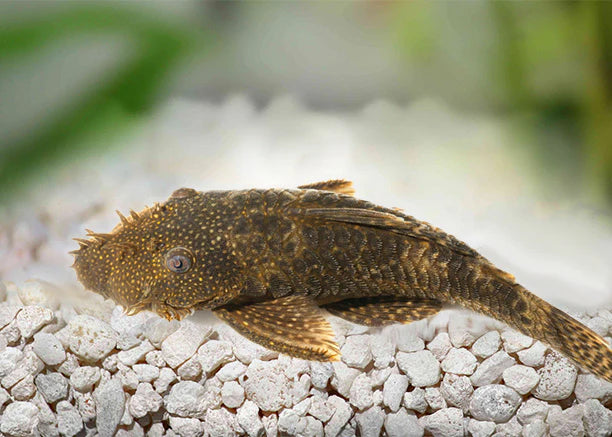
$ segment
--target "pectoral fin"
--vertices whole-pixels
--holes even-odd
[[[339,194],[354,195],[355,193],[352,182],[340,179],[336,180],[331,180],[302,185],[297,188],[302,189],[312,189],[335,192]]]
[[[432,316],[441,310],[442,304],[438,300],[418,299],[405,299],[394,297],[367,297],[365,298],[356,298],[343,300],[322,306],[332,314],[355,323],[370,326],[383,326],[398,323],[409,323],[413,321],[420,320]]]
[[[324,316],[324,312],[309,298],[301,296],[289,296],[263,302],[238,305],[227,305],[213,310],[217,315],[240,333],[251,340],[268,348],[292,356],[317,361],[334,361],[339,359],[340,351],[334,339],[334,332]]]

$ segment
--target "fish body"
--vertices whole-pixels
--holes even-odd
[[[81,247],[75,253],[75,268],[79,279],[87,288],[114,300],[131,313],[149,309],[167,318],[181,318],[198,309],[208,308],[246,337],[271,349],[301,358],[326,361],[338,359],[339,353],[332,329],[324,316],[329,313],[360,324],[375,326],[409,322],[431,316],[447,305],[459,305],[502,321],[525,334],[547,343],[590,372],[612,382],[612,351],[604,339],[576,320],[528,291],[516,282],[513,276],[499,269],[464,243],[436,228],[394,209],[388,209],[353,197],[351,182],[335,180],[285,190],[281,189],[201,192],[186,188],[179,189],[164,203],[120,219],[121,223],[109,234],[89,233],[89,239],[79,240]]]

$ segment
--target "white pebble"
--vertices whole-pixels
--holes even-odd
[[[499,350],[501,343],[501,339],[500,334],[496,331],[491,331],[478,338],[474,343],[471,348],[472,353],[478,357],[483,358],[488,358]]]
[[[136,390],[139,382],[138,378],[136,374],[132,369],[121,364],[118,364],[118,369],[117,376],[125,389],[131,391]]]
[[[309,394],[311,386],[310,381],[310,375],[304,374],[296,381],[291,381],[290,384],[292,386],[290,392],[292,399],[290,404],[295,404],[306,398]]]
[[[119,334],[135,337],[139,337],[143,335],[148,319],[158,319],[158,317],[147,311],[140,312],[134,315],[128,315],[118,306],[116,306],[111,313],[110,324],[113,329]]]
[[[159,393],[163,394],[167,391],[169,387],[177,378],[176,373],[171,369],[167,367],[163,367],[165,368],[160,369],[160,375],[154,383],[155,390]]]
[[[97,409],[96,413],[96,426],[98,433],[101,437],[111,437],[115,435],[115,432],[124,413],[125,405],[125,395],[120,381],[116,379],[112,379],[102,384],[94,391],[94,397]]]
[[[220,408],[222,403],[221,390],[223,385],[217,378],[213,377],[214,378],[209,379],[204,383],[205,395],[203,401],[203,405],[205,410]]]
[[[185,362],[178,367],[177,371],[177,375],[183,380],[198,380],[202,373],[202,368],[198,356],[194,355]]]
[[[127,350],[120,351],[117,355],[118,360],[122,363],[127,366],[132,366],[140,361],[150,352],[154,350],[153,345],[146,339],[137,346]]]
[[[562,411],[560,407],[556,405],[551,408],[546,420],[549,427],[550,437],[579,437],[584,436],[583,413],[583,406],[578,404]]]
[[[496,425],[495,432],[496,435],[507,437],[521,437],[522,433],[522,427],[516,418],[517,417],[512,417],[510,420],[504,423],[500,423]]]
[[[204,431],[203,425],[201,421],[195,418],[186,418],[182,417],[170,416],[169,421],[170,428],[177,434],[182,437],[198,437],[203,435]],[[208,435],[219,435],[211,433]]]
[[[198,349],[198,356],[203,372],[208,373],[214,371],[223,364],[233,360],[233,356],[232,343],[225,341],[213,340],[209,340]]]
[[[463,414],[461,410],[457,408],[444,408],[428,416],[423,416],[419,422],[424,426],[425,430],[430,432],[435,437],[461,437],[464,435],[463,422]]]
[[[522,398],[516,391],[506,386],[494,384],[495,385],[487,385],[477,388],[474,393],[470,403],[470,411],[473,417],[478,420],[491,421],[499,423],[508,421],[516,411],[521,403]]]
[[[539,419],[533,422],[528,424],[523,427],[522,437],[544,437],[548,430],[547,426],[543,420]]]
[[[116,346],[116,334],[108,324],[96,318],[86,315],[79,315],[72,319],[68,325],[70,332],[70,350],[77,356],[85,361],[96,362],[105,358]]]
[[[373,387],[381,387],[386,381],[391,374],[398,374],[397,366],[392,368],[388,367],[381,369],[375,368],[370,371],[369,374]]]
[[[590,399],[583,403],[584,411],[583,418],[586,434],[593,437],[604,437],[608,436],[610,431],[612,428],[612,412],[595,399]]]
[[[421,388],[416,388],[412,391],[408,392],[404,395],[403,404],[407,409],[416,411],[420,413],[424,413],[428,406],[427,402],[425,398],[425,390]]]
[[[77,409],[73,405],[66,401],[61,401],[56,405],[57,417],[57,431],[63,436],[67,436],[72,437],[78,434],[83,429],[83,421]]]
[[[0,422],[0,432],[9,435],[17,437],[24,437],[36,435],[36,428],[39,422],[38,415],[39,411],[37,407],[31,403],[27,402],[16,401],[9,404],[4,410]]]
[[[602,400],[612,398],[612,383],[597,377],[591,374],[578,374],[574,392],[579,402],[583,402],[589,399],[598,399]]]
[[[409,380],[407,376],[399,374],[393,374],[388,377],[384,384],[383,393],[383,402],[393,413],[398,411],[409,384]]]
[[[518,392],[519,394],[524,395],[530,392],[538,383],[540,378],[537,372],[533,368],[521,365],[515,365],[503,371],[503,379],[505,384]]]
[[[289,381],[283,371],[282,367],[276,361],[262,361],[255,359],[248,367],[244,384],[245,391],[248,399],[253,400],[261,410],[273,412],[280,411],[284,406],[288,406],[291,402],[292,397]]]
[[[384,428],[388,437],[402,437],[406,436],[417,437],[422,437],[424,433],[424,429],[419,423],[414,413],[410,414],[403,408],[396,413],[390,413],[385,416]]]
[[[321,389],[325,389],[327,386],[329,380],[334,373],[334,368],[331,362],[311,362],[311,382],[314,387]]]
[[[333,411],[325,400],[321,398],[317,397],[312,397],[309,408],[308,413],[312,416],[323,422],[327,422],[331,418]]]
[[[27,375],[26,377],[13,386],[11,390],[11,394],[15,400],[22,401],[26,401],[32,398],[36,392],[36,389],[32,375]]]
[[[205,413],[205,388],[201,385],[192,381],[181,381],[172,386],[169,394],[165,399],[165,404],[167,411],[171,414],[183,417],[198,417]]]
[[[15,347],[7,347],[2,351],[0,351],[0,379],[3,378],[14,370],[17,364],[23,357],[23,352],[19,349]]]
[[[328,404],[334,411],[332,416],[325,426],[324,428],[326,437],[336,437],[341,431],[351,418],[353,415],[353,411],[348,403],[338,396],[333,395],[328,398]]]
[[[301,375],[309,373],[310,369],[310,362],[306,360],[297,358],[293,358],[286,355],[279,355],[278,361],[283,363],[285,375],[291,380],[299,379]]]
[[[180,328],[180,323],[176,320],[169,321],[163,318],[157,317],[153,317],[146,320],[143,328],[145,337],[157,348],[161,347],[162,342],[170,335]]]
[[[261,419],[264,427],[266,437],[273,437],[278,435],[278,417],[274,414],[269,415],[264,415]]]
[[[0,330],[0,334],[4,337],[8,345],[12,346],[16,345],[20,342],[21,338],[21,332],[17,326],[16,321],[13,321],[5,327]]]
[[[210,327],[203,327],[188,321],[184,321],[178,330],[169,335],[162,343],[161,348],[164,360],[170,367],[175,368],[194,355],[211,331]]]
[[[30,338],[41,328],[45,325],[53,321],[55,317],[53,311],[47,308],[39,306],[26,306],[17,314],[15,319],[22,336],[25,338]]]
[[[310,408],[312,398],[308,397],[297,403],[296,403],[292,409],[294,411],[299,415],[301,416],[305,416],[308,412]]]
[[[361,410],[368,408],[373,405],[373,399],[372,384],[368,376],[362,373],[356,377],[349,391],[349,400],[351,404]]]
[[[221,396],[223,404],[230,408],[237,408],[241,405],[245,398],[245,394],[244,390],[237,381],[229,381],[224,383],[221,392]]]
[[[434,337],[431,342],[427,343],[427,349],[431,351],[438,360],[441,361],[445,358],[446,355],[452,347],[451,341],[449,336],[447,332],[441,332]]]
[[[538,370],[538,375],[540,376],[540,380],[533,393],[535,397],[544,400],[551,401],[564,399],[571,395],[575,387],[577,376],[577,368],[566,358],[556,352],[553,351],[546,356],[544,366]]]
[[[528,424],[534,422],[538,420],[545,420],[547,415],[550,408],[549,404],[543,401],[530,397],[527,401],[523,403],[517,412],[516,416],[520,423],[524,424]]]
[[[468,427],[469,435],[473,437],[489,437],[495,432],[496,424],[490,421],[481,421],[471,418],[469,420]]]
[[[439,363],[434,356],[428,349],[416,352],[410,353],[399,352],[396,357],[398,366],[402,372],[408,376],[412,385],[416,387],[422,387],[431,386],[437,384],[440,379],[440,367]]]
[[[160,368],[164,367],[166,364],[163,358],[161,351],[157,350],[153,350],[153,351],[148,352],[145,357],[146,364],[150,364]]]
[[[99,368],[95,367],[87,366],[76,368],[70,376],[70,382],[73,388],[81,392],[87,392],[91,391],[94,385],[99,381],[100,377],[100,372]]]
[[[532,346],[527,349],[522,350],[517,353],[519,360],[524,364],[531,367],[538,367],[544,364],[546,350],[547,351],[549,347],[540,341],[536,341]]]
[[[244,431],[250,437],[258,437],[264,434],[264,429],[263,424],[259,416],[259,409],[255,403],[250,400],[246,400],[242,406],[237,411],[236,416],[238,423]]]
[[[48,403],[54,403],[67,397],[68,393],[68,381],[62,374],[55,372],[54,373],[44,374],[39,374],[36,378],[36,387]]]
[[[470,346],[478,338],[472,330],[472,324],[469,317],[466,317],[459,315],[450,318],[448,326],[448,331],[450,340],[453,346],[457,348]]]
[[[469,409],[469,403],[474,390],[468,377],[466,376],[460,376],[446,373],[440,386],[440,392],[449,405],[462,409],[463,413],[466,414]]]
[[[372,359],[372,355],[370,349],[370,335],[355,335],[347,338],[341,349],[341,358],[348,366],[360,369],[364,369]]]
[[[13,305],[8,305],[2,304],[4,305],[0,305],[0,328],[3,328],[11,323],[15,318],[17,314],[22,308],[21,306]]]
[[[140,340],[136,337],[132,335],[125,333],[120,333],[117,337],[117,341],[116,348],[122,351],[126,351],[134,348],[140,344]]]
[[[343,361],[337,361],[332,363],[334,371],[334,375],[332,377],[331,384],[337,391],[341,395],[348,398],[350,389],[355,379],[361,372],[358,370],[347,366]]]
[[[54,366],[63,362],[66,358],[66,354],[62,344],[55,335],[42,332],[40,332],[34,335],[33,350],[40,359],[47,365]]]
[[[425,390],[425,399],[432,410],[439,410],[447,407],[446,401],[442,395],[439,388],[435,387],[426,387]]]
[[[129,408],[130,413],[133,417],[138,419],[144,417],[149,413],[156,412],[160,409],[163,403],[163,399],[153,388],[150,383],[142,383],[139,384],[135,393],[130,399]]]
[[[109,355],[102,361],[102,365],[103,369],[108,371],[109,372],[113,373],[117,371],[119,362],[118,363],[117,355]],[[66,372],[61,372],[64,373],[66,376]],[[70,356],[67,357],[70,358]]]
[[[393,361],[394,356],[396,347],[390,340],[390,339],[383,335],[370,336],[370,347],[373,359],[374,359],[374,366],[377,368],[385,368],[390,365]]]
[[[224,382],[228,381],[237,380],[240,376],[244,375],[247,369],[246,365],[239,361],[235,361],[227,364],[220,368],[216,374],[216,376],[220,381]]]
[[[374,406],[362,412],[355,413],[355,416],[360,434],[363,437],[379,437],[384,423],[385,414],[379,406]]]
[[[472,384],[477,387],[499,382],[500,381],[504,370],[515,364],[515,360],[504,351],[499,351],[480,363],[476,370],[470,377]]]
[[[4,388],[8,389],[12,387],[20,381],[29,375],[34,376],[43,370],[44,365],[40,359],[31,351],[26,351],[12,370],[1,379],[1,383]]]
[[[231,436],[236,435],[240,428],[235,416],[225,409],[221,408],[219,409],[210,409],[206,411],[204,427],[209,437],[214,437]]]
[[[323,424],[319,421],[313,417],[307,416],[305,418],[306,422],[306,426],[304,432],[304,436],[320,437],[324,437],[324,431]]]
[[[306,420],[293,411],[294,410],[286,409],[279,413],[278,422],[278,430],[280,435],[296,436],[297,435],[304,435],[307,424]]]
[[[135,364],[132,368],[139,382],[149,382],[149,383],[153,381],[159,377],[160,372],[159,368],[156,367],[149,364]]]
[[[509,353],[515,353],[530,347],[534,343],[534,339],[517,331],[512,329],[509,329],[502,332],[501,336],[503,343],[504,350]]]
[[[441,368],[445,372],[461,375],[471,375],[476,368],[478,362],[475,356],[465,348],[452,348],[447,354],[441,364]]]

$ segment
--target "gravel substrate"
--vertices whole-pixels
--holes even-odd
[[[582,372],[558,354],[531,339],[511,330],[482,332],[483,327],[470,328],[470,317],[454,313],[449,324],[420,330],[395,326],[392,332],[371,332],[366,328],[332,318],[342,353],[342,362],[316,363],[278,355],[246,340],[224,324],[210,324],[197,319],[169,322],[149,313],[126,317],[118,307],[99,302],[79,307],[58,304],[58,288],[44,282],[30,281],[24,287],[2,286],[0,312],[0,432],[12,436],[139,435],[222,436],[228,435],[371,436],[418,436],[429,434],[436,436],[608,436],[612,427],[612,385]],[[581,318],[604,334],[612,333],[612,312],[605,310]]]
[[[83,236],[85,228],[107,233],[118,222],[114,209],[125,211],[165,199],[173,190],[184,185],[200,189],[290,186],[333,178],[356,178],[357,196],[387,205],[396,205],[459,236],[542,297],[558,305],[577,308],[581,304],[600,308],[577,316],[610,341],[612,318],[608,281],[612,241],[609,227],[590,210],[583,214],[578,206],[559,211],[528,198],[529,167],[503,148],[505,133],[498,120],[470,119],[429,101],[398,107],[380,101],[354,113],[315,113],[286,98],[276,99],[261,110],[244,98],[234,97],[218,105],[179,101],[167,107],[153,125],[109,153],[77,160],[37,186],[37,192],[0,212],[0,434],[9,436],[110,435],[376,436],[608,436],[612,427],[612,385],[583,372],[542,344],[493,322],[461,312],[444,313],[427,322],[376,331],[331,318],[342,352],[342,362],[313,363],[277,355],[248,341],[223,324],[197,314],[179,322],[168,322],[148,312],[129,317],[112,303],[81,289],[74,276],[68,252],[78,246],[70,238]]]

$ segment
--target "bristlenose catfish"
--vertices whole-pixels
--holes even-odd
[[[81,249],[74,251],[77,276],[85,287],[115,301],[129,313],[149,310],[169,319],[180,319],[195,310],[207,308],[247,338],[268,348],[291,356],[320,361],[338,360],[340,354],[332,329],[325,316],[329,313],[355,323],[371,326],[405,323],[433,316],[446,305],[459,305],[502,321],[521,332],[550,345],[583,369],[612,382],[612,350],[605,340],[578,321],[528,291],[516,282],[513,276],[499,269],[464,243],[434,227],[396,210],[382,207],[353,197],[352,183],[342,180],[332,180],[289,189],[198,192],[188,188],[177,189],[166,202],[125,217],[120,214],[121,223],[107,235],[89,231],[89,239],[78,239]]]

